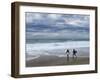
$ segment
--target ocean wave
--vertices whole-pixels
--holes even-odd
[[[36,56],[27,57],[26,60],[28,61],[41,57],[38,55],[34,55]]]
[[[74,48],[87,47],[89,47],[89,41],[66,41],[68,42],[63,42],[49,43],[40,43],[30,44],[26,44],[26,50],[27,52],[34,51],[35,51],[35,50],[40,52],[41,50],[48,51],[46,50],[60,49]]]

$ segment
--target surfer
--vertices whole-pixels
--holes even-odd
[[[77,58],[77,50],[73,49],[73,59],[76,58]]]
[[[69,55],[70,53],[68,48],[66,51],[67,57],[67,61],[69,61]]]

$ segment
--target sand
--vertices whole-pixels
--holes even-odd
[[[47,66],[55,66],[68,65],[78,65],[85,64],[89,64],[89,57],[78,57],[73,59],[72,57],[69,57],[69,61],[68,59],[65,55],[65,57],[61,57],[49,55],[40,55],[40,57],[34,59],[28,60],[26,60],[26,67],[34,67]]]
[[[84,47],[80,48],[74,48],[78,51],[77,54],[77,58],[74,58],[73,60],[72,55],[72,49],[68,49],[70,50],[69,59],[69,61],[65,52],[65,49],[56,49],[44,51],[39,51],[39,53],[42,53],[40,54],[34,54],[38,52],[38,51],[34,51],[32,55],[27,54],[26,59],[26,67],[34,67],[49,66],[54,66],[69,65],[76,65],[89,64],[89,55],[90,51],[89,53],[89,47]]]

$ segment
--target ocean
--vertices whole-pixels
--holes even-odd
[[[30,60],[30,58],[34,59],[30,56],[34,56],[34,58],[37,58],[41,55],[52,55],[60,57],[65,57],[66,53],[66,49],[67,49],[71,50],[69,51],[72,52],[72,49],[76,49],[78,52],[78,56],[85,57],[83,56],[88,57],[89,57],[89,41],[66,41],[62,40],[64,41],[56,40],[53,41],[53,40],[48,41],[47,39],[47,42],[39,40],[42,42],[37,41],[36,43],[35,41],[31,42],[27,43],[29,42],[26,42],[26,53],[27,57],[26,55],[27,60]]]

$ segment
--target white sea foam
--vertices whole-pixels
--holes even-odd
[[[42,50],[48,50],[57,49],[70,48],[76,48],[85,47],[89,47],[89,41],[70,41],[66,42],[62,42],[50,43],[40,43],[30,44],[26,44],[26,51],[29,52],[35,50],[33,51],[37,50],[35,51],[39,50],[37,51]]]
[[[27,61],[35,59],[41,57],[38,55],[34,56],[28,57],[26,59]]]
[[[65,57],[66,55],[65,51],[66,49],[73,49],[73,48],[77,49],[78,47],[78,56],[89,56],[89,45],[89,41],[72,41],[68,42],[61,42],[57,43],[59,42],[55,43],[40,43],[30,44],[26,44],[26,52],[28,56],[29,57],[27,57],[29,60],[38,58],[40,56],[38,55],[54,55],[60,57]],[[84,48],[85,46],[85,49],[81,49],[79,48]],[[29,56],[29,55],[34,56],[32,57]],[[34,57],[35,56],[39,56],[38,57]],[[70,50],[71,52],[72,53],[72,51]],[[71,55],[73,54],[70,54],[70,56]],[[86,48],[87,46],[88,48]]]

